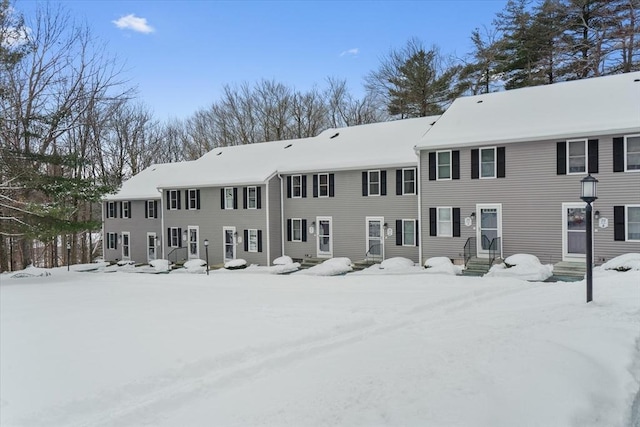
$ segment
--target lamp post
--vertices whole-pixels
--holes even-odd
[[[67,251],[67,263],[68,271],[70,271],[70,260],[71,246],[70,242],[67,242],[67,247],[66,245]]]
[[[586,271],[587,293],[587,303],[592,302],[592,297],[593,279],[592,275],[593,271],[593,235],[592,212],[592,207],[591,203],[597,199],[597,186],[598,180],[589,174],[589,175],[581,180],[581,198],[586,204]]]
[[[204,242],[206,257],[206,274],[209,275],[209,260],[208,249],[209,243],[208,239],[205,239]]]

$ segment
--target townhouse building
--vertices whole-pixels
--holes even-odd
[[[420,215],[422,219],[422,258],[445,256],[455,259],[471,255],[482,257],[511,255],[517,253],[535,254],[542,262],[585,261],[585,203],[580,200],[580,180],[589,174],[598,179],[598,198],[593,205],[594,217],[594,256],[597,264],[627,252],[640,252],[640,73],[624,74],[500,92],[457,99],[418,143],[420,178]]]

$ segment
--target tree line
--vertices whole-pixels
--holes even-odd
[[[319,86],[302,91],[276,80],[262,80],[252,83],[231,83],[223,87],[220,98],[184,119],[159,121],[139,98],[133,85],[126,80],[123,66],[91,32],[87,26],[74,20],[66,9],[47,3],[39,4],[34,16],[25,17],[7,0],[0,2],[0,271],[22,268],[34,259],[47,267],[66,262],[68,243],[72,262],[87,262],[99,255],[101,214],[99,201],[104,194],[117,190],[123,181],[152,164],[196,159],[215,147],[315,136],[325,129],[442,113],[456,97],[640,70],[639,0],[510,0],[490,25],[474,30],[470,36],[472,51],[462,57],[443,53],[435,43],[428,47],[417,37],[381,56],[379,67],[364,76],[364,96],[354,97],[343,78],[329,77]]]

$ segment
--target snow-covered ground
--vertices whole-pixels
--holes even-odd
[[[382,426],[633,426],[640,422],[640,272],[601,271],[594,276],[594,302],[585,304],[585,283],[531,283],[512,278],[471,278],[432,274],[351,274],[335,277],[227,272],[223,274],[150,274],[69,272],[57,268],[48,276],[13,279],[0,274],[0,426]]]

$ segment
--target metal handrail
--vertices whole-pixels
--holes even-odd
[[[467,264],[471,258],[475,256],[477,254],[476,239],[475,237],[469,237],[465,243],[463,252],[464,254],[464,265],[468,265]]]
[[[379,255],[372,255],[372,250],[376,248],[380,248],[383,246],[379,243],[378,243],[371,245],[368,250],[365,254],[365,261],[370,262],[368,261],[373,261],[378,260],[376,259],[382,260],[383,257],[381,251]]]
[[[489,264],[490,268],[493,264],[493,263],[497,257],[496,254],[499,254],[500,257],[502,257],[501,248],[501,238],[499,237],[495,237],[497,238],[492,239],[489,245],[489,254],[490,262]],[[485,237],[487,236],[482,236]]]
[[[179,247],[181,248],[176,248],[171,251],[167,256],[167,259],[171,262],[175,264],[178,260],[178,258],[181,252],[184,251],[184,256],[180,259],[185,260],[187,259],[187,247]]]

